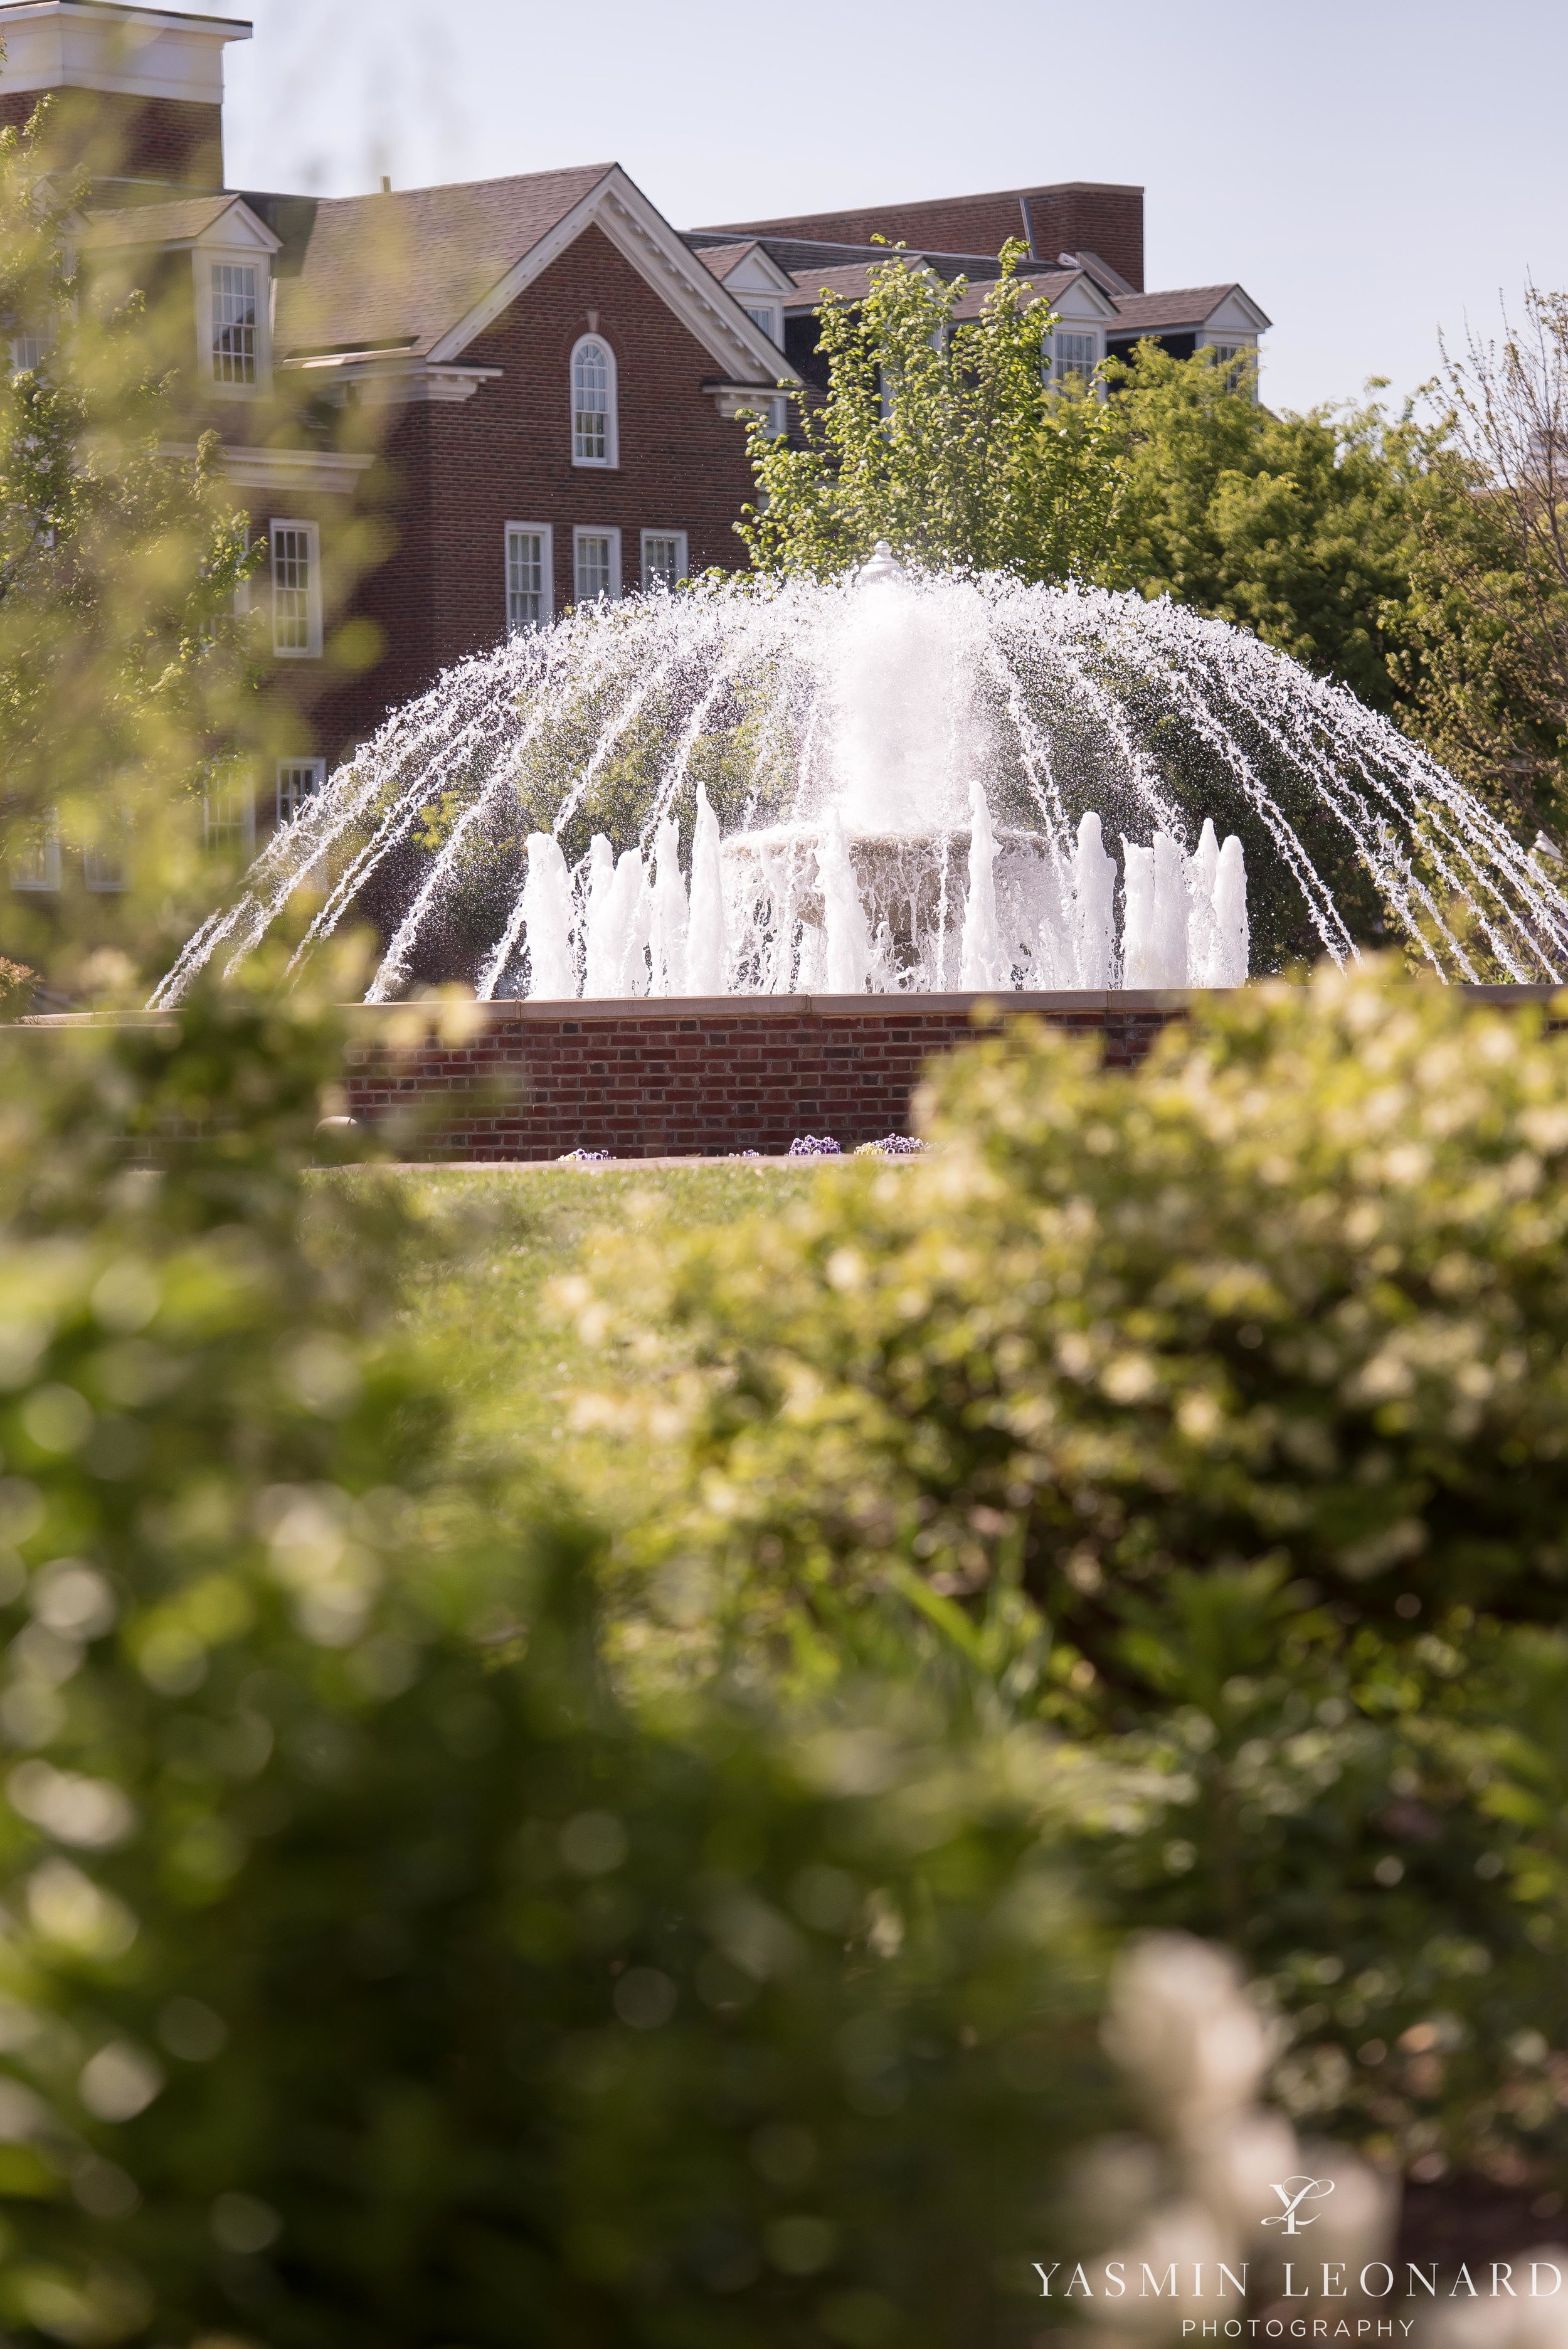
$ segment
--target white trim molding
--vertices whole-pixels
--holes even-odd
[[[1217,340],[1230,340],[1266,331],[1272,322],[1243,287],[1234,285],[1202,322],[1202,332]]]
[[[5,57],[0,74],[0,93],[42,90],[66,87],[221,107],[223,100],[223,55],[229,42],[251,40],[253,25],[241,19],[132,5],[103,5],[100,0],[23,0],[4,9]]]
[[[353,496],[363,476],[377,460],[372,455],[324,450],[261,448],[241,444],[224,444],[222,458],[224,480],[233,489],[274,494],[294,493],[331,496]],[[161,443],[160,454],[170,460],[191,462],[200,454],[196,443]]]
[[[768,418],[776,433],[780,429],[775,412],[778,397],[773,384],[706,379],[702,387],[704,392],[714,399],[721,416],[731,420],[743,414],[757,413]],[[791,383],[798,381],[791,369],[789,376]]]
[[[459,404],[469,401],[484,384],[500,379],[504,371],[499,367],[438,364],[407,350],[368,354],[362,352],[310,354],[291,357],[280,362],[280,371],[318,374],[328,378],[328,395],[342,405],[352,392],[363,405],[373,407],[426,403]]]
[[[329,450],[259,448],[225,445],[222,460],[225,480],[232,488],[267,492],[298,492],[335,496],[352,496],[375,460],[372,455]]]

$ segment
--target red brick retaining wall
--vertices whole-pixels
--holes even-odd
[[[1106,1066],[1137,1067],[1163,1027],[1187,1014],[1191,992],[715,999],[648,1001],[476,1004],[462,999],[350,1008],[343,1108],[382,1131],[404,1157],[476,1163],[556,1159],[580,1147],[632,1158],[783,1153],[799,1134],[830,1135],[845,1149],[907,1128],[912,1097],[927,1060],[1021,1012],[1101,1039]],[[1546,1026],[1568,1029],[1563,990],[1550,985],[1463,986],[1464,997],[1508,1009],[1533,1002],[1553,1007]],[[68,1031],[96,1025],[96,1015],[54,1013],[25,1019],[27,1030]],[[120,1015],[139,1023],[171,1024],[177,1013]]]
[[[799,1134],[830,1135],[845,1149],[908,1128],[911,1098],[927,1059],[965,1041],[994,1019],[995,997],[951,994],[913,997],[762,998],[459,1006],[444,1017],[412,1006],[366,1007],[356,1012],[346,1081],[348,1112],[367,1123],[391,1123],[400,1154],[429,1159],[480,1161],[553,1159],[581,1146],[628,1158],[784,1152]],[[1102,1035],[1108,1066],[1136,1066],[1166,1023],[1185,1014],[1185,993],[1015,994],[1004,999],[1006,1016],[1032,1011],[1057,1026]]]

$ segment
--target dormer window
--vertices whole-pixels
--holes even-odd
[[[779,306],[771,304],[755,305],[748,301],[744,304],[748,315],[768,338],[777,346],[781,346],[782,340]]]
[[[1234,394],[1246,388],[1249,366],[1256,357],[1253,347],[1233,340],[1217,340],[1209,346],[1215,353],[1215,366],[1222,377],[1226,390]],[[1251,387],[1255,397],[1255,383]]]
[[[607,345],[596,336],[581,338],[573,350],[571,367],[573,439],[573,465],[612,468],[618,464],[615,360]]]
[[[213,381],[219,385],[254,387],[258,383],[259,337],[258,326],[259,270],[251,264],[214,264],[211,272],[212,336],[211,348]]]
[[[1052,338],[1054,348],[1048,355],[1051,362],[1051,379],[1059,384],[1071,377],[1087,386],[1090,381],[1099,359],[1099,336],[1093,333],[1058,329]]]

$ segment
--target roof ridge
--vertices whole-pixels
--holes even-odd
[[[346,196],[311,196],[308,200],[325,206],[393,202],[418,196],[472,191],[590,175],[600,180],[622,167],[613,161],[573,166],[561,166],[527,173],[500,174],[484,179],[431,183],[411,188],[366,191]]]

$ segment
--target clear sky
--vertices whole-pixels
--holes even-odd
[[[1568,6],[1550,0],[910,0],[900,9],[833,0],[206,0],[214,11],[254,18],[255,41],[229,49],[231,183],[338,193],[498,174],[615,159],[677,225],[1078,178],[1143,182],[1150,287],[1240,280],[1276,323],[1264,341],[1264,393],[1272,404],[1300,407],[1356,393],[1372,374],[1413,389],[1439,366],[1438,331],[1494,330],[1501,295],[1516,306],[1525,280],[1568,287]]]

